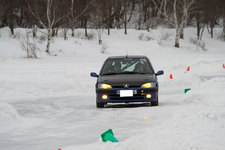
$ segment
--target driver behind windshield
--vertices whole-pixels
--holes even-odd
[[[115,62],[114,67],[114,72],[116,73],[120,73],[121,71],[121,63],[119,62]]]
[[[137,72],[144,73],[145,71],[144,67],[142,63],[138,62],[135,66],[134,72]]]
[[[101,75],[119,74],[132,74],[139,73],[144,74],[148,73],[148,74],[153,72],[153,71],[150,67],[147,61],[142,61],[142,59],[125,59],[127,60],[121,59],[111,59],[106,62],[102,70]]]

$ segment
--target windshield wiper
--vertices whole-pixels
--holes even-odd
[[[104,73],[106,74],[101,74],[104,75],[114,75],[119,73]]]

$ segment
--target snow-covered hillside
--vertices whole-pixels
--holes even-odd
[[[83,30],[79,29],[75,38],[70,37],[65,41],[62,37],[54,38],[50,49],[52,56],[47,55],[44,51],[46,43],[37,40],[37,45],[40,49],[37,53],[39,59],[25,59],[26,52],[22,50],[20,42],[25,34],[26,29],[16,29],[16,38],[11,38],[9,28],[0,29],[1,34],[0,41],[0,137],[0,148],[6,150],[56,150],[60,148],[64,150],[110,149],[129,150],[147,150],[151,149],[160,150],[203,150],[223,150],[225,146],[224,140],[225,136],[225,71],[223,67],[225,63],[225,42],[212,38],[205,32],[203,38],[204,44],[200,46],[194,45],[196,30],[188,27],[185,31],[185,40],[181,40],[181,48],[173,48],[175,29],[159,29],[148,31],[128,30],[128,35],[124,35],[123,30],[112,30],[111,35],[103,34],[103,45],[98,45],[97,37],[91,40],[81,38]],[[155,71],[164,70],[165,74],[159,77],[160,90],[158,107],[152,107],[144,105],[111,105],[103,109],[95,109],[95,94],[94,85],[97,79],[89,77],[90,71],[98,73],[105,59],[110,56],[126,55],[147,55],[152,63]],[[102,142],[99,135],[111,127],[119,143]],[[185,94],[183,93],[185,88],[192,88]],[[220,29],[216,29],[215,36],[220,34]],[[168,77],[173,74],[173,80]],[[100,52],[105,49],[104,55]],[[190,66],[190,71],[185,70]],[[92,33],[97,35],[93,29]]]

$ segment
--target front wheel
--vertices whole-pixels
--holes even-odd
[[[100,103],[96,102],[96,107],[99,108],[103,108],[104,107],[104,103]]]
[[[159,105],[158,102],[158,94],[157,97],[156,101],[151,102],[151,106],[158,106]]]

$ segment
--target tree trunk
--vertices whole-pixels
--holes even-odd
[[[200,15],[198,11],[196,14],[196,16],[197,30],[197,39],[200,39],[200,33],[201,29],[200,22]]]
[[[213,25],[210,25],[210,30],[211,38],[213,38]]]
[[[107,30],[109,36],[110,34],[110,28],[112,28],[112,26],[111,17],[109,15],[107,23]]]
[[[72,32],[71,36],[74,37],[75,35],[74,28],[73,27],[71,28]]]
[[[180,39],[184,39],[184,29],[182,24],[182,27],[180,29]]]
[[[58,28],[54,28],[53,30],[52,28],[52,32],[51,37],[55,37],[56,36],[57,38],[58,34]]]
[[[102,36],[104,31],[102,31],[104,30],[100,28],[96,31],[98,32],[98,37],[99,45],[102,45]]]
[[[197,21],[197,39],[200,39],[200,33],[201,29],[199,21]]]
[[[225,14],[224,12],[223,21],[223,39],[225,42]]]
[[[69,29],[65,28],[63,30],[64,36],[64,40],[68,40],[67,34],[68,30]]]
[[[110,28],[108,26],[108,35],[110,35]]]
[[[124,7],[124,25],[125,31],[125,35],[127,35],[127,0],[124,0],[124,5],[123,3]]]
[[[85,25],[85,37],[88,37],[87,28]]]
[[[138,30],[141,30],[141,15],[139,15],[138,24]]]
[[[12,24],[10,24],[9,27],[12,35],[14,35],[14,25]]]
[[[32,27],[33,38],[37,38],[37,26],[35,25],[33,26]]]
[[[84,22],[85,33],[85,37],[89,36],[88,35],[87,30],[87,17],[85,13]]]
[[[20,20],[19,23],[21,27],[24,27],[23,20],[24,16],[23,18],[24,14],[24,9],[23,8],[19,9],[21,10],[20,16]]]
[[[50,36],[55,37],[56,33],[56,29],[54,28],[52,31],[52,35]]]
[[[181,46],[179,46],[179,42],[180,30],[179,23],[177,15],[177,7],[176,9],[177,5],[177,0],[175,0],[173,5],[174,13],[173,11],[174,15],[175,25],[176,29],[175,44],[174,46],[178,48]]]
[[[48,30],[47,41],[46,51],[49,55],[50,51],[50,44],[52,36],[51,37],[52,33],[52,29],[49,28]]]
[[[55,31],[55,36],[58,36],[58,28],[56,28]]]
[[[125,29],[125,33],[127,36],[127,16],[126,11],[124,15],[125,15],[125,19],[124,17],[125,20],[124,25]]]
[[[99,39],[99,45],[102,45],[102,40]]]
[[[180,47],[179,44],[179,34],[180,36],[179,32],[179,28],[177,26],[176,31],[175,43],[175,47],[179,48]]]
[[[71,17],[70,22],[72,22],[72,20],[74,17],[74,0],[71,0],[71,11],[70,9],[71,13]],[[71,28],[72,32],[71,36],[74,37],[75,36],[74,31],[74,27]]]
[[[25,41],[26,45],[25,48],[26,46],[27,58],[30,58],[29,49],[29,35],[27,31],[26,36],[26,43]]]
[[[1,20],[2,24],[0,27],[4,27],[7,26],[7,19],[5,15],[4,18]]]
[[[202,40],[203,33],[205,28],[205,26],[204,24],[201,28],[201,30],[199,40]]]

